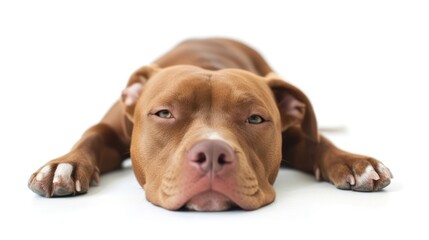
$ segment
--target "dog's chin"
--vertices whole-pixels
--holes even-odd
[[[191,198],[185,205],[186,208],[190,210],[199,211],[225,211],[231,208],[233,205],[232,201],[229,198],[222,194],[218,192],[214,191],[207,191],[198,194]]]

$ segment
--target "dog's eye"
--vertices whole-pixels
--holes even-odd
[[[251,115],[246,121],[247,123],[252,124],[260,124],[264,122],[266,120],[261,117],[262,116],[256,115]]]
[[[170,119],[168,118],[173,118],[173,116],[171,112],[167,110],[161,110],[157,112],[156,111],[155,115],[161,118]]]

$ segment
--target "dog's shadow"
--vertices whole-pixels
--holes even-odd
[[[100,183],[96,186],[91,188],[87,195],[92,195],[96,196],[100,193],[112,193],[118,191],[120,188],[122,192],[123,191],[130,188],[138,188],[140,191],[141,187],[138,184],[133,172],[130,159],[124,161],[121,169],[106,173],[102,174],[100,177]],[[129,184],[134,183],[136,184]]]
[[[282,167],[279,171],[277,178],[274,184],[274,187],[278,195],[288,195],[291,193],[302,190],[306,188],[312,187],[321,183],[316,181],[314,177],[311,174],[305,173],[295,170],[288,168],[284,168]]]

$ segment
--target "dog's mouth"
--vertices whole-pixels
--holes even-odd
[[[191,198],[185,205],[185,206],[188,210],[201,211],[207,211],[205,212],[214,211],[224,211],[228,210],[233,207],[235,207],[235,204],[226,196],[216,191],[210,190],[203,192],[196,195]]]

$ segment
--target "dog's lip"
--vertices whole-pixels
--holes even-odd
[[[193,187],[185,191],[181,191],[181,193],[176,195],[171,195],[164,199],[167,201],[163,204],[160,205],[165,208],[173,211],[183,209],[187,209],[187,205],[191,199],[203,193],[208,192],[215,192],[224,196],[227,198],[230,205],[228,209],[225,209],[221,211],[224,211],[232,208],[236,208],[248,211],[258,209],[261,205],[259,201],[255,201],[254,196],[261,194],[261,190],[259,188],[253,196],[237,194],[239,193],[233,189],[228,191],[214,190],[209,187],[202,189]],[[195,184],[198,185],[198,183]]]
[[[200,176],[184,184],[180,184],[177,189],[171,192],[166,191],[171,188],[162,188],[163,204],[161,204],[164,208],[175,211],[174,210],[184,209],[189,201],[196,196],[205,192],[212,191],[221,194],[226,197],[234,208],[237,207],[244,210],[253,210],[258,208],[261,206],[260,202],[261,189],[257,188],[254,192],[248,193],[241,191],[247,189],[246,186],[240,186],[232,183],[225,179],[217,178],[213,178],[209,174],[204,176]],[[241,187],[245,187],[245,189],[241,189]]]
[[[232,207],[241,207],[238,202],[234,201],[234,197],[229,194],[229,191],[221,190],[215,190],[212,188],[210,180],[206,181],[202,179],[196,183],[193,187],[175,197],[175,199],[170,199],[176,202],[175,206],[177,207],[173,210],[184,209],[203,211],[224,211],[229,209]],[[193,203],[197,198],[199,202],[204,200],[201,198],[209,198],[211,197],[216,197],[218,202],[221,199],[228,204],[228,208],[223,209],[219,210],[199,210],[190,206],[191,205],[197,206]]]
[[[183,206],[190,210],[201,211],[225,211],[236,205],[230,198],[223,194],[219,192],[211,190],[207,190],[209,191],[204,191],[195,195],[188,200]]]
[[[187,208],[188,203],[192,203],[192,199],[203,196],[207,193],[213,193],[221,195],[225,197],[225,201],[228,201],[229,207],[218,211],[223,211],[227,210],[231,208],[239,208],[245,210],[252,210],[258,208],[249,203],[244,200],[243,196],[237,195],[237,191],[234,189],[223,189],[213,188],[209,179],[206,179],[209,181],[204,181],[204,179],[201,179],[195,183],[193,187],[186,190],[175,196],[170,196],[169,202],[173,205],[168,208],[172,210],[177,210]]]

